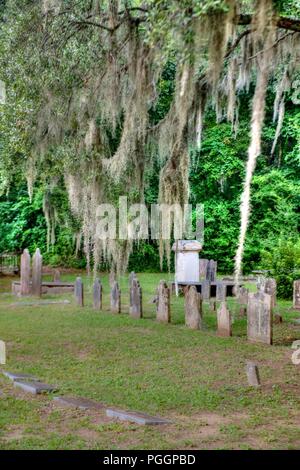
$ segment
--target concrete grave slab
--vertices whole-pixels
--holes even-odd
[[[67,407],[72,407],[83,410],[92,409],[102,409],[106,406],[100,402],[96,402],[92,400],[84,398],[78,397],[71,397],[57,396],[52,398],[54,400],[56,404]]]
[[[16,380],[15,382],[14,380],[14,386],[18,388],[21,388],[23,391],[37,395],[38,394],[46,393],[50,393],[54,392],[58,390],[56,386],[46,384],[41,382],[33,381],[20,380]]]
[[[2,372],[4,376],[5,376],[11,380],[13,381],[20,380],[25,381],[39,382],[39,380],[35,377],[29,374],[23,373],[17,373],[6,371],[3,370]]]
[[[158,417],[154,417],[144,413],[138,412],[132,412],[119,410],[111,408],[107,408],[106,411],[106,415],[111,418],[115,418],[124,421],[129,421],[137,424],[146,425],[157,425],[168,424],[171,422],[169,421]]]

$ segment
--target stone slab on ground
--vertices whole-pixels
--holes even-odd
[[[129,421],[137,424],[146,425],[155,425],[170,424],[170,421],[158,417],[154,417],[144,413],[138,412],[134,412],[126,411],[110,408],[106,409],[106,415],[111,418],[116,418],[122,421]]]
[[[33,381],[20,380],[16,380],[15,382],[14,380],[14,386],[18,388],[21,388],[23,391],[37,395],[38,394],[46,393],[50,393],[54,392],[58,390],[56,386],[46,384],[41,382]]]
[[[39,382],[39,380],[35,377],[29,374],[23,373],[16,373],[2,370],[3,375],[13,381],[20,380],[35,382]]]
[[[9,307],[26,306],[34,306],[53,305],[57,305],[61,304],[61,305],[65,304],[69,304],[71,303],[69,300],[53,301],[48,300],[50,301],[31,302],[21,302],[10,304]]]
[[[78,397],[71,397],[57,396],[52,399],[59,405],[68,407],[72,407],[83,410],[92,409],[102,409],[106,406],[105,405],[99,402],[94,401],[89,399]]]

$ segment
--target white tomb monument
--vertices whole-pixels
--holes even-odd
[[[186,282],[199,282],[200,278],[199,259],[199,253],[202,249],[202,244],[195,240],[179,240],[174,243],[172,248],[175,253],[175,283]]]

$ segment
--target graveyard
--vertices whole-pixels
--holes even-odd
[[[177,295],[169,289],[173,276],[161,283],[161,273],[125,275],[119,279],[117,296],[107,273],[101,273],[99,282],[95,282],[83,272],[60,275],[61,283],[70,283],[75,280],[74,292],[19,296],[9,292],[16,278],[6,277],[1,279],[0,323],[2,336],[6,339],[6,365],[1,366],[4,371],[20,375],[16,380],[24,384],[36,379],[42,384],[51,384],[51,389],[37,395],[19,387],[2,373],[0,378],[1,400],[0,449],[271,449],[296,449],[299,445],[299,378],[298,369],[291,359],[293,342],[300,339],[299,310],[293,309],[290,301],[277,301],[272,314],[281,316],[281,322],[273,322],[272,345],[252,340],[247,331],[247,317],[241,308],[246,300],[228,296],[225,303],[212,298],[202,301],[201,317],[195,322],[194,310],[201,301],[195,287],[196,298],[190,288],[186,294]],[[163,420],[163,424],[148,426],[131,420],[131,413],[138,413]],[[156,293],[163,295],[167,288],[170,302],[168,310],[157,304]],[[138,285],[142,292],[142,312],[138,307],[133,285]],[[250,297],[257,295],[257,284],[252,281],[245,284]],[[124,421],[115,416],[116,410],[129,413]],[[255,370],[253,379],[253,367],[259,368],[258,381]],[[43,282],[50,282],[50,275],[43,277]],[[226,318],[226,308],[234,320]],[[224,308],[217,312],[221,305],[226,305],[224,323]]]
[[[300,1],[254,0],[0,0],[0,450],[90,450],[123,452],[150,451],[187,452],[225,450],[300,450],[300,162]]]

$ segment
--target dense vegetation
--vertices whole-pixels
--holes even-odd
[[[60,127],[64,119],[64,108],[70,105],[70,91],[86,82],[91,73],[100,74],[93,61],[99,60],[99,66],[106,67],[96,46],[99,33],[89,36],[91,30],[80,29],[59,49],[59,56],[51,34],[66,26],[49,17],[49,29],[41,21],[36,10],[29,8],[30,2],[22,1],[24,12],[20,11],[20,1],[1,2],[3,24],[0,35],[0,78],[7,83],[7,103],[0,106],[0,186],[2,190],[0,201],[0,251],[21,251],[25,246],[32,250],[39,245],[47,262],[72,266],[84,266],[91,237],[86,225],[92,224],[90,214],[71,211],[67,188],[71,171],[87,175],[82,187],[86,192],[88,201],[93,202],[95,181],[103,188],[102,163],[103,153],[121,158],[120,149],[126,123],[126,108],[120,108],[121,117],[112,122],[98,110],[85,109],[70,113],[63,135]],[[280,85],[280,73],[276,70],[268,85],[261,149],[251,187],[251,212],[244,252],[244,273],[260,267],[271,269],[274,274],[288,276],[289,281],[296,276],[300,268],[299,243],[299,216],[300,110],[298,106],[296,81],[284,90],[285,108],[281,131],[276,146],[272,149],[278,124],[273,121],[273,111]],[[231,121],[227,112],[220,112],[213,103],[208,103],[203,121],[201,146],[189,139],[183,144],[180,136],[180,151],[183,155],[187,145],[191,161],[188,168],[190,202],[205,204],[205,242],[203,255],[218,260],[220,271],[228,273],[233,270],[240,229],[240,216],[239,209],[250,140],[250,118],[257,70],[253,68],[247,87],[237,91],[238,110]],[[157,81],[156,98],[147,109],[147,125],[156,126],[168,117],[177,88],[181,56],[194,40],[189,29],[189,18],[193,7],[197,16],[205,15],[208,10],[197,11],[197,2],[189,0],[179,7],[177,2],[152,2],[153,18],[147,19],[146,25],[150,24],[147,38],[152,46],[159,44],[157,27],[168,46],[164,53],[167,58]],[[168,163],[157,154],[154,159],[142,130],[141,135],[128,138],[126,153],[142,151],[144,160],[142,192],[148,204],[162,198],[169,199],[161,185]],[[159,269],[158,247],[152,243],[141,242],[133,250],[129,259],[129,268],[137,270]],[[168,40],[169,14],[176,19],[174,29],[179,28],[183,17],[187,22],[184,48]],[[125,171],[129,199],[135,202],[139,189],[129,178],[128,173],[137,174],[132,161]],[[281,15],[299,16],[299,11],[293,2],[273,2]],[[103,191],[113,202],[124,187],[122,177],[120,182],[111,182]],[[208,2],[202,2],[218,16],[226,4],[230,11],[233,2]],[[75,2],[73,15],[83,14],[87,2]],[[38,54],[32,53],[33,41],[47,42]],[[287,260],[279,270],[276,256],[279,251]],[[289,56],[281,55],[278,70],[284,69]],[[134,102],[137,108],[131,111],[133,117],[135,112],[144,113],[143,103]],[[40,35],[38,24],[51,36],[50,47],[44,34]],[[285,255],[281,245],[288,241],[289,255]],[[254,2],[242,2],[248,13]],[[138,8],[142,2],[128,2]],[[185,183],[181,182],[178,187],[185,191]],[[72,3],[65,1],[66,7],[73,8]],[[227,79],[227,74],[220,76],[220,81]],[[110,113],[115,109],[110,100]],[[123,69],[127,59],[121,58]],[[171,154],[171,162],[178,157]],[[105,144],[100,140],[105,133]],[[283,34],[279,41],[286,41]],[[87,203],[81,198],[82,207]],[[10,39],[6,38],[10,27]],[[138,34],[143,34],[143,25]],[[82,111],[81,120],[77,115]],[[85,147],[82,151],[82,139]]]

